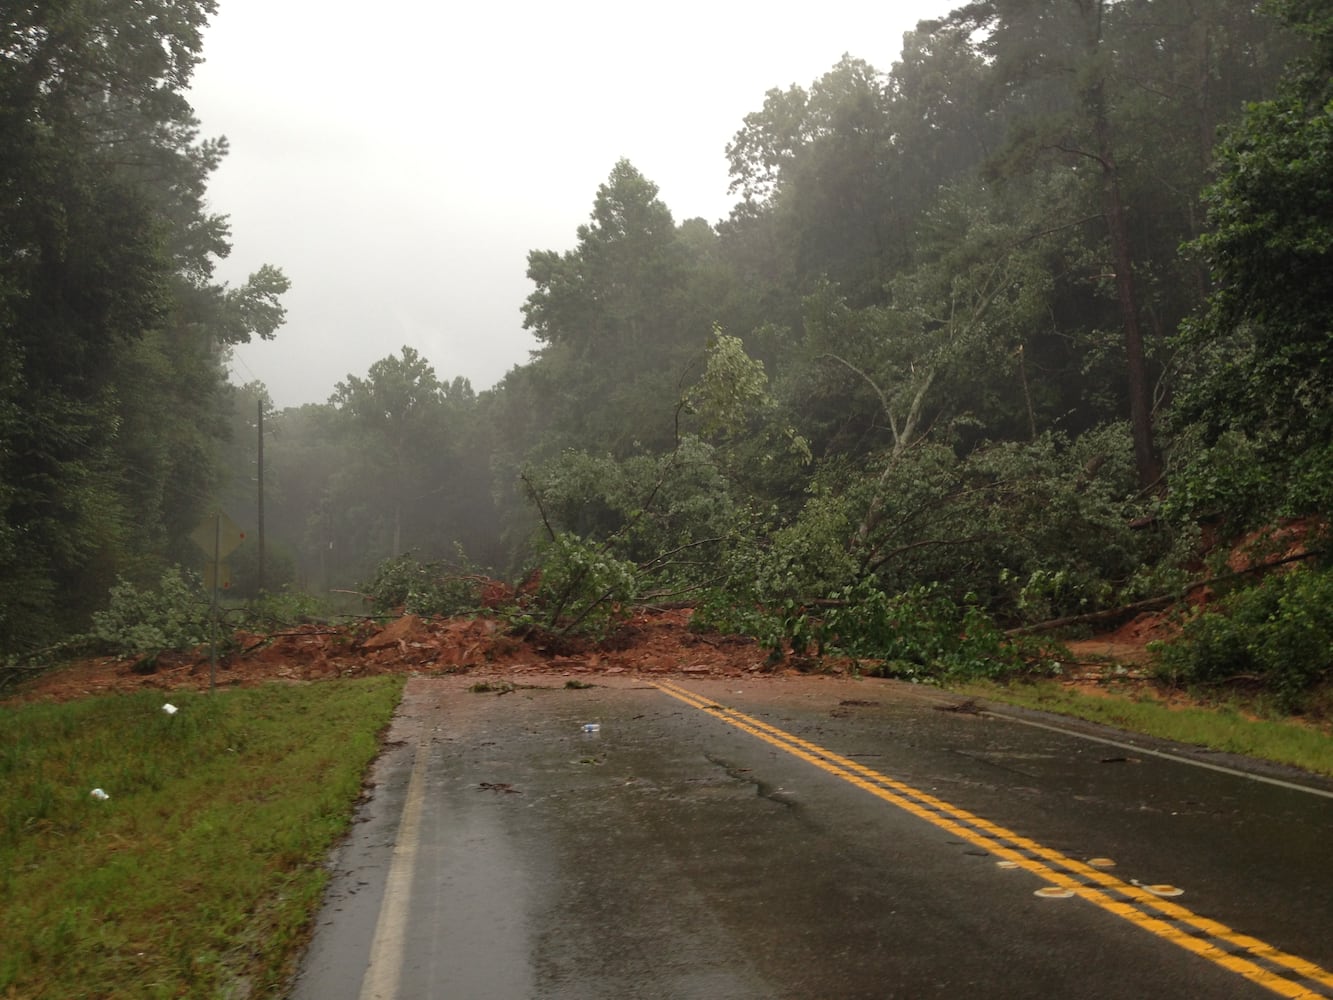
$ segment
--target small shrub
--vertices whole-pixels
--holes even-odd
[[[277,592],[266,592],[248,603],[242,614],[242,623],[257,630],[314,622],[324,617],[325,611],[323,602],[313,595],[288,585]]]
[[[795,610],[795,604],[776,611],[759,604],[752,594],[736,594],[719,587],[706,590],[696,604],[690,620],[690,628],[695,631],[748,636],[759,642],[764,648],[774,651],[780,650],[790,630],[788,619]]]
[[[1010,642],[981,608],[972,603],[959,605],[936,588],[922,585],[900,594],[888,595],[867,582],[844,588],[837,597],[841,603],[827,614],[819,628],[825,648],[860,658],[879,660],[885,664],[884,673],[912,680],[935,682],[955,679],[996,678],[1031,670],[1022,650]]]
[[[639,575],[634,563],[616,558],[605,546],[586,541],[571,533],[561,532],[540,552],[540,583],[532,597],[533,623],[563,633],[603,638],[628,615],[630,602],[638,595]]]
[[[1270,690],[1284,709],[1298,708],[1309,689],[1333,674],[1333,623],[1327,609],[1333,605],[1333,572],[1300,568],[1224,598],[1215,609],[1208,609],[1187,620],[1176,640],[1151,645],[1160,678],[1177,685],[1214,684],[1246,679]]]
[[[423,562],[410,554],[386,560],[380,564],[372,581],[365,589],[377,609],[384,611],[399,608],[410,614],[449,616],[474,612],[481,606],[484,578],[464,560],[455,565],[440,561]]]
[[[110,590],[108,609],[93,613],[91,639],[116,655],[154,657],[165,651],[190,649],[206,641],[210,630],[209,612],[210,606],[198,577],[173,567],[164,572],[156,589],[142,590],[122,577]]]

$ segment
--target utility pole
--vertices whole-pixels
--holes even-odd
[[[261,396],[257,404],[258,413],[257,424],[258,433],[257,456],[257,535],[258,547],[257,570],[257,594],[262,595],[265,588],[265,532],[264,509],[264,402]]]
[[[219,602],[219,583],[222,576],[221,549],[222,514],[219,507],[214,512],[212,562],[211,614],[209,691],[211,695],[215,693],[216,685],[218,638],[220,613]]]

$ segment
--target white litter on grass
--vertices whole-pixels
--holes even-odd
[[[177,714],[178,708],[169,702],[163,705],[162,711],[169,715]]]
[[[90,796],[97,801],[104,801],[110,798],[109,794],[105,792],[102,788],[98,787],[90,791]]]

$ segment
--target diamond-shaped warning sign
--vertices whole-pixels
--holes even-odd
[[[245,538],[245,532],[225,513],[218,510],[215,514],[205,517],[189,536],[208,556],[221,560],[236,549]]]
[[[203,582],[206,590],[220,589],[225,590],[229,589],[231,585],[230,568],[226,562],[216,563],[210,560],[205,563]]]

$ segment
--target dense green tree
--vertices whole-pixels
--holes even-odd
[[[1219,149],[1219,177],[1206,198],[1210,230],[1197,241],[1216,285],[1205,306],[1185,331],[1181,343],[1194,356],[1186,391],[1179,402],[1179,415],[1199,427],[1214,450],[1206,454],[1191,478],[1192,506],[1218,506],[1244,517],[1262,517],[1276,512],[1328,514],[1333,495],[1333,353],[1333,15],[1317,6],[1292,2],[1277,5],[1294,27],[1315,42],[1311,55],[1294,64],[1278,98],[1250,105],[1242,122],[1229,133]],[[1227,459],[1239,465],[1231,482],[1217,481],[1216,464]]]
[[[1119,327],[1118,373],[1106,368],[1104,375],[1133,427],[1142,486],[1158,481],[1161,464],[1154,417],[1167,390],[1166,338],[1202,293],[1201,276],[1179,258],[1178,245],[1200,232],[1195,193],[1203,184],[1217,127],[1237,111],[1241,99],[1265,94],[1291,45],[1252,3],[1242,1],[1200,5],[1189,0],[1139,0],[1129,3],[1083,0],[1037,3],[1026,0],[984,0],[962,6],[929,31],[956,40],[960,31],[986,63],[980,86],[995,121],[1002,123],[1004,142],[989,156],[987,172],[997,191],[1019,179],[1047,178],[1045,188],[1061,187],[1068,195],[1040,228],[1079,230],[1089,254],[1059,277],[1055,303],[1058,326],[1086,343],[1094,358],[1110,359],[1102,332]],[[1093,409],[1080,422],[1093,424],[1102,416]]]
[[[707,249],[712,238],[695,221],[677,228],[655,185],[622,159],[597,193],[589,222],[578,227],[576,248],[566,252],[534,251],[528,257],[528,275],[536,286],[523,308],[525,325],[543,345],[534,361],[532,374],[512,381],[532,394],[525,404],[532,420],[547,429],[547,441],[559,441],[558,447],[593,446],[626,456],[639,447],[668,447],[674,437],[674,411],[692,363],[702,355],[711,324],[707,305],[689,300],[700,279],[689,254]]]
[[[388,543],[384,556],[397,557],[403,550],[403,524],[409,506],[427,490],[438,460],[445,450],[444,390],[430,364],[412,348],[404,345],[399,356],[389,356],[372,364],[365,379],[351,374],[338,384],[330,401],[346,423],[358,459],[344,470],[337,488],[363,494],[379,535]]]
[[[880,302],[883,282],[907,250],[900,231],[909,223],[909,208],[900,204],[895,165],[897,157],[890,112],[891,92],[886,77],[864,61],[846,56],[810,88],[768,91],[762,111],[751,113],[728,147],[733,190],[743,197],[731,221],[734,230],[763,225],[755,215],[761,209],[772,215],[781,250],[767,262],[771,281],[807,292],[813,280],[823,277],[836,281],[856,304]]]
[[[903,53],[888,75],[892,100],[888,108],[898,166],[894,183],[899,201],[922,208],[932,205],[938,190],[958,183],[992,155],[1003,141],[1003,122],[992,113],[988,96],[990,68],[987,58],[972,44],[969,32],[961,28],[924,22],[905,36]]]
[[[287,286],[280,271],[266,267],[242,288],[231,290],[212,282],[213,261],[228,252],[226,221],[204,210],[205,182],[226,151],[225,141],[203,141],[184,93],[200,56],[201,32],[214,7],[213,0],[7,4],[0,14],[0,353],[6,364],[0,407],[0,519],[8,526],[0,559],[0,647],[22,648],[83,620],[119,572],[152,571],[154,562],[172,557],[218,481],[216,446],[227,423],[221,348],[256,335],[271,336],[283,317],[277,299]]]
[[[1106,232],[1109,276],[1118,302],[1122,330],[1128,409],[1134,434],[1141,485],[1148,487],[1160,479],[1161,462],[1153,431],[1152,394],[1143,330],[1142,297],[1128,225],[1119,136],[1113,120],[1111,13],[1113,5],[1107,0],[1062,0],[1056,4],[1026,0],[982,0],[957,9],[949,18],[950,28],[961,27],[980,36],[979,48],[991,61],[995,86],[1010,122],[1006,169],[1031,169],[1029,163],[1089,171],[1096,180],[1096,201]]]
[[[319,596],[369,583],[379,562],[393,558],[395,547],[401,559],[460,562],[501,569],[508,561],[501,539],[504,522],[495,500],[510,477],[501,451],[504,441],[494,422],[495,392],[477,396],[466,379],[443,380],[416,350],[408,347],[376,362],[362,375],[349,374],[337,387],[329,402],[268,413],[265,418],[265,519],[268,546],[278,560],[289,559],[297,582]],[[235,392],[228,463],[232,471],[231,488],[223,495],[228,512],[247,529],[254,528],[256,495],[256,405],[267,396],[262,386],[250,385]]]

